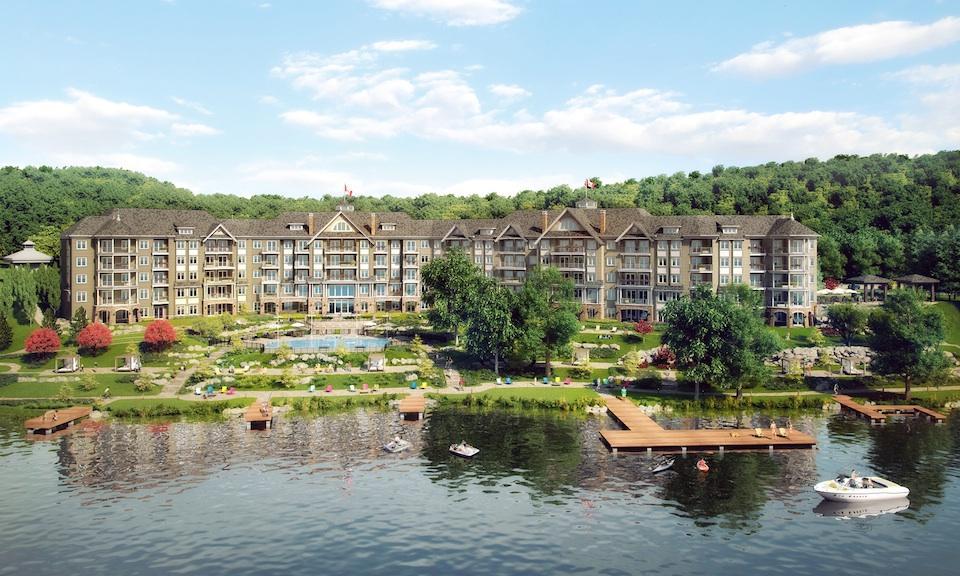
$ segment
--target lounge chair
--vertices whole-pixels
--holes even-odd
[[[367,383],[363,383],[361,387],[360,392],[362,394],[366,394],[370,392],[369,386]]]
[[[330,393],[333,391],[333,388],[331,384],[328,384],[325,388],[325,392]]]
[[[308,392],[313,393],[314,393],[316,389],[315,385],[311,384],[309,387]]]
[[[789,438],[789,432],[787,429],[780,427],[782,428],[778,428],[778,436],[784,438]]]
[[[356,392],[356,388],[355,385],[351,384],[350,383],[349,388],[350,392]]]
[[[764,438],[766,437],[761,428],[757,427],[758,428],[754,428],[754,436],[760,438]]]

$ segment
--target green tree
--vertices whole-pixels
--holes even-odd
[[[53,310],[49,308],[46,308],[43,313],[43,317],[41,325],[42,327],[49,328],[55,331],[60,335],[60,330],[58,325],[56,321],[56,317]]]
[[[89,324],[85,308],[81,307],[76,310],[70,323],[70,328],[68,338],[68,342],[75,342],[77,335]]]
[[[38,304],[37,291],[33,276],[28,268],[15,267],[9,270],[8,278],[12,292],[13,313],[20,324],[32,324],[34,315]]]
[[[808,337],[808,341],[815,347],[820,348],[825,344],[826,340],[825,336],[819,328],[814,328]]]
[[[30,235],[29,239],[35,243],[36,250],[54,257],[54,259],[59,259],[61,248],[61,234],[66,227],[51,225],[43,225],[35,232]]]
[[[550,377],[552,370],[552,358],[560,354],[580,328],[577,315],[581,306],[573,297],[573,282],[563,277],[557,268],[547,267],[537,267],[527,277],[519,295],[518,306],[518,316],[522,319],[521,338],[517,344],[535,359],[541,354],[545,359],[546,375]]]
[[[193,322],[190,330],[208,340],[213,340],[219,338],[224,330],[224,320],[222,316],[208,316],[199,318]]]
[[[684,370],[684,376],[695,384],[695,396],[698,400],[701,385],[723,388],[735,386],[739,397],[744,383],[756,382],[768,375],[763,361],[777,349],[776,337],[763,326],[761,319],[753,308],[713,294],[708,286],[698,286],[691,295],[668,303],[664,310],[666,328],[661,339],[676,355],[678,367]]]
[[[914,381],[929,379],[943,374],[949,366],[947,358],[940,349],[944,336],[942,315],[938,310],[924,304],[922,295],[913,289],[898,289],[888,293],[882,306],[870,315],[869,324],[871,330],[870,345],[874,353],[870,367],[875,373],[883,375],[895,375],[903,378],[905,389],[904,398],[909,401],[911,394],[911,386]]]
[[[6,350],[12,345],[13,335],[12,328],[8,320],[5,312],[0,311],[0,351]]]
[[[833,304],[827,310],[827,317],[830,324],[840,335],[843,339],[845,345],[849,346],[857,335],[862,334],[867,326],[867,313],[863,308],[852,304]]]
[[[421,278],[424,289],[423,300],[429,306],[428,317],[433,325],[442,330],[451,330],[455,339],[455,345],[459,346],[459,335],[461,326],[468,315],[473,292],[482,276],[478,268],[463,251],[455,250],[443,256],[433,259],[421,269]]]
[[[473,292],[466,333],[466,350],[479,359],[493,358],[495,373],[499,375],[500,358],[511,349],[516,338],[517,331],[514,321],[514,296],[511,291],[492,278],[482,277],[477,288]]]
[[[46,309],[51,309],[55,312],[60,309],[61,299],[60,272],[57,267],[49,266],[43,266],[33,271],[34,282],[37,290],[38,302],[41,308]]]

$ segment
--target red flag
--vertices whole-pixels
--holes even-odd
[[[344,191],[347,196],[352,197],[353,192],[352,189],[349,188],[347,184],[344,184]]]
[[[584,183],[584,187],[588,189],[594,189],[596,186],[594,182],[593,181],[589,179],[585,179]]]

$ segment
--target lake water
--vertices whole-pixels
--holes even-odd
[[[395,414],[361,411],[315,418],[282,417],[271,432],[244,431],[242,422],[145,424],[114,422],[45,441],[26,440],[17,420],[0,418],[0,574],[492,574],[811,574],[957,574],[956,530],[960,523],[960,430],[957,417],[939,426],[910,421],[875,428],[837,416],[793,416],[793,425],[818,437],[820,450],[707,455],[712,471],[705,476],[694,470],[695,455],[677,461],[676,471],[652,476],[646,455],[610,455],[596,436],[600,427],[615,427],[607,417],[579,417],[557,413],[475,412],[443,409],[422,422],[399,422]],[[810,490],[815,481],[852,468],[885,476],[911,488],[910,507],[902,512],[848,519],[818,515],[819,497]],[[463,437],[483,450],[472,462],[448,455],[447,446]],[[380,445],[397,433],[412,441],[414,448],[397,456],[381,452]],[[664,424],[692,426],[694,421],[673,419]],[[720,419],[705,419],[700,425],[717,426]]]
[[[381,351],[389,344],[389,340],[384,338],[365,336],[324,335],[326,336],[311,336],[284,338],[279,341],[268,341],[264,343],[264,350],[276,350],[282,345],[286,345],[295,351],[333,351],[340,347],[350,350],[361,351]]]

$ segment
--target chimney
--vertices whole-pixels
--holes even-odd
[[[606,222],[607,212],[604,208],[599,211],[599,230],[600,234],[605,234],[607,221]]]
[[[546,232],[548,225],[548,211],[544,210],[541,213],[541,233]]]
[[[371,236],[374,236],[376,233],[377,220],[375,212],[370,212],[370,221],[369,223]]]
[[[312,235],[316,233],[315,226],[315,215],[312,211],[308,215],[308,233]]]

